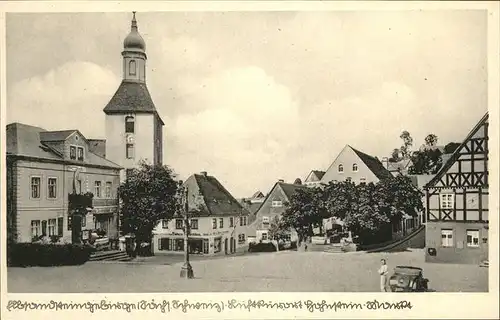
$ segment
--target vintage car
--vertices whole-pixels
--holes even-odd
[[[422,268],[415,267],[409,266],[398,266],[394,268],[394,273],[389,279],[389,286],[392,292],[424,292],[428,290],[428,284],[429,280],[423,277],[423,272]]]

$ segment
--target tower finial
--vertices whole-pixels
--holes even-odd
[[[131,25],[131,30],[133,30],[137,31],[137,25],[136,16],[135,18],[136,11],[133,11],[133,17]]]

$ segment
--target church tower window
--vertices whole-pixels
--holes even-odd
[[[135,60],[131,60],[129,63],[129,75],[136,75],[136,71],[137,65],[136,67],[136,62]]]
[[[135,121],[134,117],[130,116],[129,116],[125,118],[125,133],[134,133],[135,131]]]
[[[134,144],[130,143],[127,143],[126,146],[126,158],[129,159],[133,159],[134,157]]]

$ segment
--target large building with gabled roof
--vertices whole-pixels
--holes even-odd
[[[341,151],[330,166],[321,179],[321,183],[327,184],[333,181],[342,181],[349,180],[355,183],[362,183],[377,182],[383,179],[392,177],[392,175],[377,158],[360,151],[347,144]]]
[[[249,213],[214,176],[210,176],[205,171],[191,176],[182,184],[188,191],[188,209],[191,229],[188,246],[190,252],[194,254],[208,255],[231,254],[246,248],[246,233]],[[155,254],[184,253],[184,242],[183,219],[180,217],[169,221],[162,221],[153,232],[153,249]]]
[[[488,203],[489,191],[489,177],[488,160],[489,156],[488,133],[488,112],[474,127],[432,180],[425,186],[427,223],[426,224],[426,262],[442,262],[480,264],[484,260],[488,260],[489,218],[489,207]]]
[[[162,164],[163,154],[163,129],[164,123],[157,110],[146,84],[146,64],[147,58],[145,41],[139,33],[134,11],[131,25],[131,29],[124,41],[122,54],[123,60],[123,79],[117,90],[103,110],[105,114],[106,139],[105,152],[108,158],[126,169],[135,169],[141,160],[153,164]],[[126,170],[122,175],[122,181],[125,177]]]
[[[95,149],[96,145],[89,140],[78,130],[49,131],[39,127],[13,122],[6,127],[7,189],[7,231],[9,242],[30,242],[42,240],[62,242],[72,242],[73,227],[81,228],[84,234],[88,235],[90,231],[101,230],[110,239],[118,239],[118,204],[117,189],[119,185],[119,173],[122,168],[117,164],[105,158]],[[81,220],[76,221],[69,211],[68,202],[68,194],[79,193],[93,193],[93,210]]]
[[[255,215],[255,219],[248,228],[248,235],[253,238],[257,242],[266,242],[272,240],[269,236],[269,229],[273,220],[277,217],[279,218],[286,210],[286,204],[297,190],[303,188],[308,188],[304,185],[286,183],[282,180],[278,180],[274,185],[260,206]],[[295,230],[290,230],[287,241],[297,241],[298,239]]]

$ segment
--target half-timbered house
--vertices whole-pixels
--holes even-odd
[[[425,186],[427,219],[426,232],[426,262],[444,262],[478,264],[488,259],[488,128],[488,112],[472,130],[432,180]]]

